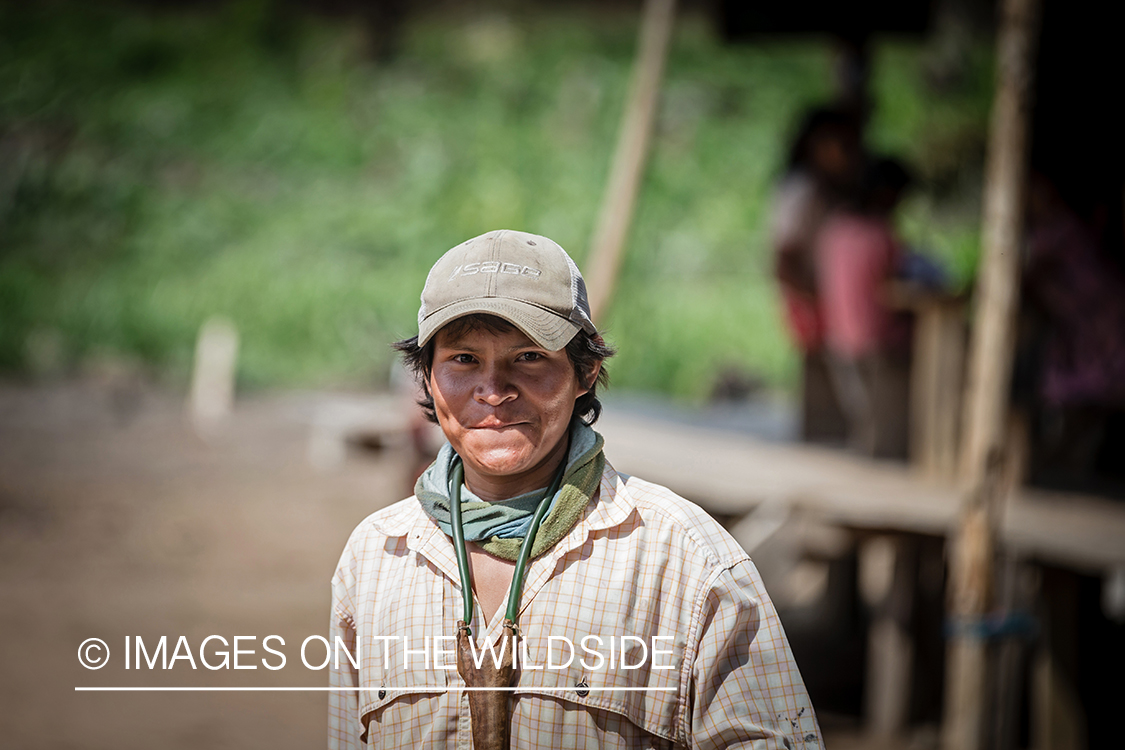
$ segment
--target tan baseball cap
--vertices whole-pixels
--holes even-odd
[[[591,319],[585,283],[575,263],[561,246],[546,237],[512,230],[495,230],[466,241],[446,252],[431,268],[421,295],[418,344],[424,346],[442,326],[460,317],[480,313],[495,315],[511,323],[549,352],[561,350],[581,328],[592,334],[598,333]]]

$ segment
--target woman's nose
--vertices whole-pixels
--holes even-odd
[[[493,366],[484,371],[477,386],[475,395],[477,399],[492,406],[497,406],[516,397],[517,392],[505,368]]]

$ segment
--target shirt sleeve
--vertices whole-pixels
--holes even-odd
[[[804,685],[775,610],[752,562],[747,559],[716,573],[701,602],[699,613],[699,636],[692,672],[689,746],[693,748],[751,748],[759,750],[824,750],[820,730]]]
[[[816,222],[816,187],[812,180],[802,174],[791,174],[780,185],[775,195],[770,220],[771,238],[775,251],[785,248],[803,247],[811,241]]]
[[[334,689],[329,691],[328,728],[328,750],[360,750],[363,746],[361,739],[364,729],[361,725],[359,714],[359,672],[348,658],[342,658],[337,665],[336,660],[330,660],[329,687]],[[349,556],[347,548],[332,582],[332,603],[329,642],[336,644],[338,638],[350,653],[355,653],[356,637],[352,604],[352,579],[350,568],[346,563]]]

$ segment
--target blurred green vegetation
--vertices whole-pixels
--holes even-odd
[[[518,228],[554,237],[582,264],[600,201],[635,49],[635,18],[616,14],[581,17],[546,15],[413,18],[392,63],[367,61],[362,26],[308,16],[281,5],[243,1],[216,9],[159,13],[122,6],[58,1],[0,11],[0,369],[31,372],[53,357],[71,366],[95,356],[132,358],[176,379],[187,373],[198,327],[209,315],[227,315],[241,331],[240,381],[245,385],[361,384],[385,381],[392,357],[388,342],[411,334],[425,271],[446,248],[491,228]],[[830,95],[829,48],[814,41],[722,47],[702,18],[680,22],[668,66],[658,129],[607,334],[621,349],[611,368],[616,386],[700,398],[709,393],[718,369],[733,367],[785,387],[796,371],[768,271],[767,216],[772,183],[781,171],[786,136],[804,108]],[[973,273],[977,250],[977,188],[991,83],[988,48],[975,51],[958,86],[940,93],[926,84],[926,53],[920,44],[888,41],[876,47],[871,143],[913,159],[929,186],[906,205],[901,222],[906,236],[948,262],[962,282]]]

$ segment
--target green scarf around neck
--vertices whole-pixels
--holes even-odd
[[[575,526],[598,489],[605,466],[603,437],[579,419],[571,427],[570,444],[562,484],[536,534],[530,555],[532,559],[544,553],[559,541]],[[487,553],[515,562],[533,515],[545,492],[544,488],[507,500],[492,502],[481,500],[463,486],[461,509],[466,541],[476,541]],[[427,515],[436,522],[446,535],[452,535],[448,477],[456,454],[447,442],[441,449],[436,460],[419,478],[415,488],[415,494]]]

